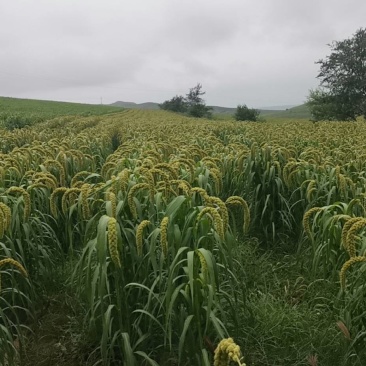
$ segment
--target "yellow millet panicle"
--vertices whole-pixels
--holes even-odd
[[[148,158],[144,158],[143,162],[142,163],[142,167],[149,169],[151,169],[155,164],[155,163],[152,159]]]
[[[290,161],[284,166],[282,174],[283,174],[283,178],[285,185],[289,187],[290,185],[289,175],[293,168],[296,167],[297,163],[296,161]]]
[[[48,172],[35,172],[32,177],[32,181],[33,180],[36,182],[43,181],[44,178],[46,183],[48,180],[52,180],[53,183],[49,182],[48,185],[51,187],[57,187],[59,182],[58,181],[56,177],[52,174]]]
[[[120,189],[124,192],[127,191],[129,180],[130,174],[130,170],[126,168],[125,168],[118,174],[119,182]]]
[[[334,216],[333,215],[332,222],[342,221],[347,222],[350,218],[351,220],[351,216],[350,216],[346,214],[338,214]]]
[[[25,269],[19,262],[11,258],[6,258],[1,260],[0,261],[0,271],[2,266],[9,264],[17,268],[21,273],[24,277],[28,277],[27,271]],[[1,270],[0,272],[0,293],[1,291]]]
[[[108,190],[106,193],[106,199],[111,202],[111,214],[110,216],[115,218],[116,216],[117,200],[116,196],[114,192]]]
[[[1,166],[0,167],[0,183],[2,184],[4,182],[5,176],[5,168]]]
[[[11,222],[11,211],[10,207],[9,207],[4,203],[0,202],[0,213],[1,211],[4,215],[3,223],[4,225],[4,231],[8,230],[10,226]]]
[[[177,180],[171,180],[170,183],[172,186],[177,185],[177,188],[182,191],[185,195],[189,195],[192,188],[188,182],[184,180],[179,179]],[[178,193],[179,195],[179,192]]]
[[[5,219],[6,221],[5,215],[2,209],[0,209],[0,239],[2,239],[4,235],[5,229]]]
[[[154,200],[155,190],[155,182],[154,177],[151,171],[151,170],[145,168],[141,168],[140,171],[145,179],[146,179],[147,183],[149,186],[149,197],[152,202]]]
[[[49,189],[47,185],[43,183],[39,182],[32,184],[27,187],[27,191],[30,192],[35,189],[38,188],[44,188]]]
[[[342,229],[341,238],[342,244],[344,248],[348,251],[347,241],[347,237],[349,229],[351,228],[354,223],[363,219],[362,217],[354,217],[349,219],[345,222],[345,223]]]
[[[138,226],[136,232],[136,241],[137,253],[140,257],[142,255],[143,237],[143,231],[149,224],[150,226],[150,221],[148,220],[143,220]]]
[[[305,232],[312,241],[312,234],[310,226],[310,217],[315,213],[319,212],[323,210],[321,207],[313,207],[306,212],[303,217],[303,227]]]
[[[167,216],[162,219],[160,227],[161,231],[160,230],[161,248],[163,253],[166,258],[168,251],[168,242],[167,233],[169,221],[169,216],[168,218]]]
[[[196,250],[195,252],[196,252],[199,258],[201,266],[201,270],[204,277],[206,278],[208,275],[208,269],[207,262],[203,254],[200,250]]]
[[[307,187],[306,193],[306,197],[308,202],[311,202],[313,194],[316,190],[316,181],[311,179]]]
[[[90,210],[88,200],[88,196],[90,192],[90,185],[87,183],[86,183],[82,185],[81,190],[81,199],[82,215],[84,219],[88,219],[90,215]]]
[[[179,184],[178,182],[178,189],[179,189],[184,192],[184,193],[187,197],[190,193],[191,187],[188,182],[182,180]]]
[[[111,184],[109,190],[115,194],[116,195],[119,190],[119,181],[115,175],[112,175],[111,178]]]
[[[9,166],[7,169],[8,173],[10,173],[11,171],[11,173],[15,172],[15,173],[18,179],[19,178],[22,176],[22,175],[20,171],[17,167],[13,166]],[[13,175],[12,173],[11,175]]]
[[[361,205],[361,200],[357,198],[355,198],[351,200],[348,205],[347,211],[351,213],[352,215],[353,208],[358,205],[364,210],[364,208],[362,204]]]
[[[216,209],[212,207],[204,207],[200,212],[197,217],[196,222],[197,222],[196,227],[198,226],[199,222],[204,215],[209,214],[209,215],[213,221],[214,225],[214,227],[219,236],[221,240],[224,240],[224,234],[223,221],[220,215]]]
[[[226,205],[220,198],[212,196],[210,196],[208,201],[208,205],[217,205],[219,209],[219,213],[223,221],[223,226],[224,232],[226,232],[228,228],[229,216],[228,211]]]
[[[159,163],[154,166],[155,169],[163,170],[167,171],[170,175],[172,179],[178,179],[178,175],[176,170],[175,167],[167,163]]]
[[[24,208],[24,212],[23,210],[24,215],[24,219],[26,222],[29,217],[31,208],[31,201],[29,193],[27,191],[20,187],[12,186],[14,187],[10,187],[7,191],[8,194],[12,194],[17,193],[21,194],[23,196]]]
[[[179,159],[172,161],[171,163],[175,168],[175,166],[179,169],[180,169],[180,165],[182,165],[189,169],[190,176],[190,181],[192,181],[194,177],[195,171],[195,164],[194,160],[190,159],[183,158],[179,158]]]
[[[231,362],[235,362],[239,366],[246,366],[245,363],[241,363],[241,354],[240,347],[236,344],[232,338],[227,338],[222,340],[221,340],[214,352],[214,366],[228,366]]]
[[[250,211],[249,207],[247,203],[242,197],[238,196],[231,196],[225,201],[226,205],[240,205],[243,207],[244,215],[243,230],[244,234],[247,234],[249,230],[250,224]]]
[[[115,218],[110,218],[108,222],[108,239],[110,255],[113,262],[116,266],[120,268],[121,266],[120,258],[118,250],[117,226],[117,222]]]
[[[222,181],[221,174],[219,170],[214,168],[212,168],[209,170],[209,174],[212,178],[215,184],[216,193],[220,193],[222,189]]]
[[[362,219],[357,221],[352,225],[347,234],[346,243],[346,249],[351,257],[355,257],[356,255],[356,245],[357,241],[361,238],[356,234],[366,226],[366,219]]]
[[[68,200],[73,200],[75,201],[76,197],[75,196],[79,195],[82,189],[78,188],[73,187],[75,188],[70,188],[63,194],[62,199],[61,205],[62,209],[62,211],[65,215],[67,213],[68,205],[67,206]]]
[[[101,170],[101,175],[106,181],[108,177],[107,174],[109,172],[111,172],[111,169],[115,169],[117,164],[114,162],[108,162],[104,164]]]
[[[341,194],[345,195],[347,190],[347,182],[344,175],[343,174],[339,174],[338,181],[338,188]]]
[[[57,196],[60,194],[64,194],[67,190],[67,188],[65,187],[59,187],[53,191],[50,197],[50,209],[51,213],[54,218],[57,218],[58,214],[57,209]]]
[[[282,174],[280,162],[276,160],[276,161],[273,162],[273,164],[275,167],[276,173],[277,171],[277,176],[280,177],[281,177]]]
[[[338,183],[339,179],[340,171],[340,167],[338,164],[335,168],[335,174],[336,180]]]
[[[144,153],[146,153],[148,158],[151,158],[158,163],[159,162],[162,160],[162,156],[158,151],[154,150],[148,150]]]
[[[42,176],[44,177],[40,177],[35,180],[35,184],[40,183],[45,185],[48,189],[55,190],[57,188],[57,184],[54,180],[47,176]]]
[[[356,186],[354,182],[353,182],[351,178],[347,177],[345,177],[346,181],[346,183],[351,190],[353,195],[355,195],[355,190]]]
[[[156,176],[160,176],[161,179],[159,180],[162,180],[166,182],[169,182],[169,175],[164,171],[161,169],[153,168],[149,170],[154,176],[154,181],[157,182]]]
[[[217,163],[213,158],[209,157],[203,157],[205,158],[201,159],[201,162],[205,164],[206,166],[210,168],[214,168],[218,170],[219,170],[219,166],[218,168]]]
[[[346,273],[347,271],[353,264],[362,262],[366,262],[366,256],[356,256],[351,258],[343,264],[343,265],[340,272],[340,282],[342,290],[345,290],[346,282]]]
[[[93,173],[90,172],[88,171],[81,171],[79,172],[73,176],[70,186],[72,187],[76,187],[77,183],[80,182],[80,178],[87,176]]]
[[[139,184],[135,184],[129,191],[127,199],[129,208],[134,219],[138,218],[137,217],[137,213],[136,208],[134,201],[134,193],[141,189],[149,189],[149,185],[146,183],[137,183]]]
[[[195,193],[199,193],[202,198],[204,202],[204,203],[208,201],[209,200],[209,196],[207,192],[207,191],[202,188],[198,187],[193,187],[190,191],[191,194]]]
[[[44,164],[47,168],[48,167],[53,165],[56,166],[59,172],[60,184],[61,186],[65,186],[65,170],[63,166],[59,161],[51,159],[47,160],[46,160]]]

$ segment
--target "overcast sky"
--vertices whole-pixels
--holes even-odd
[[[8,0],[0,0],[0,96],[96,103],[111,103],[118,100],[138,102],[161,102],[177,94],[184,94],[199,81],[203,86],[207,105],[234,106],[244,103],[252,107],[300,104],[305,101],[308,91],[318,85],[316,77],[319,66],[313,63],[329,54],[329,42],[350,37],[361,27],[366,27],[366,0],[360,0],[218,0]]]

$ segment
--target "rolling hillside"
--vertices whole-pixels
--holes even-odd
[[[282,110],[275,109],[278,107],[273,107],[274,109],[260,109],[261,115],[265,118],[291,118],[310,119],[311,116],[308,107],[304,104],[302,105]],[[118,101],[110,105],[112,106],[135,109],[151,110],[155,110],[159,109],[158,104],[153,102],[139,103]],[[217,106],[211,106],[214,114],[224,117],[228,117],[235,114],[236,108],[225,107]]]
[[[20,114],[35,115],[46,118],[49,118],[60,115],[99,115],[117,112],[122,110],[122,108],[118,108],[108,105],[101,105],[87,104],[64,102],[42,100],[24,99],[4,97],[0,97],[0,117],[5,115],[14,114]]]

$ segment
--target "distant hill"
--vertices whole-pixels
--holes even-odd
[[[308,108],[304,103],[303,105],[287,108],[286,106],[282,106],[264,107],[260,109],[261,115],[266,118],[292,118],[309,119],[311,116]],[[159,109],[158,103],[151,102],[139,103],[118,101],[110,105],[112,106],[135,109],[154,110]],[[214,114],[227,118],[235,114],[236,108],[225,107],[217,106],[210,106]]]
[[[281,111],[261,111],[261,114],[267,118],[284,118],[303,119],[309,119],[311,118],[311,114],[309,109],[307,105],[303,104],[298,106]]]
[[[25,99],[5,97],[0,97],[0,116],[4,116],[12,113],[19,114],[32,114],[47,118],[51,118],[55,116],[64,115],[100,115],[110,113],[115,113],[124,109],[120,108],[116,108],[109,105],[86,104],[66,102],[62,102],[45,100]]]

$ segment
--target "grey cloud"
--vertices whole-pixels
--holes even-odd
[[[38,0],[34,1],[15,0],[0,3],[2,18],[0,25],[0,95],[79,101],[99,101],[102,95],[104,102],[126,100],[138,102],[151,101],[159,102],[176,94],[182,94],[200,81],[206,91],[206,103],[231,106],[242,103],[254,106],[303,103],[309,90],[318,84],[316,78],[318,66],[313,63],[330,52],[327,43],[351,36],[364,22],[366,3],[362,0],[330,0],[301,2],[290,0],[210,0],[122,0],[78,0]]]

